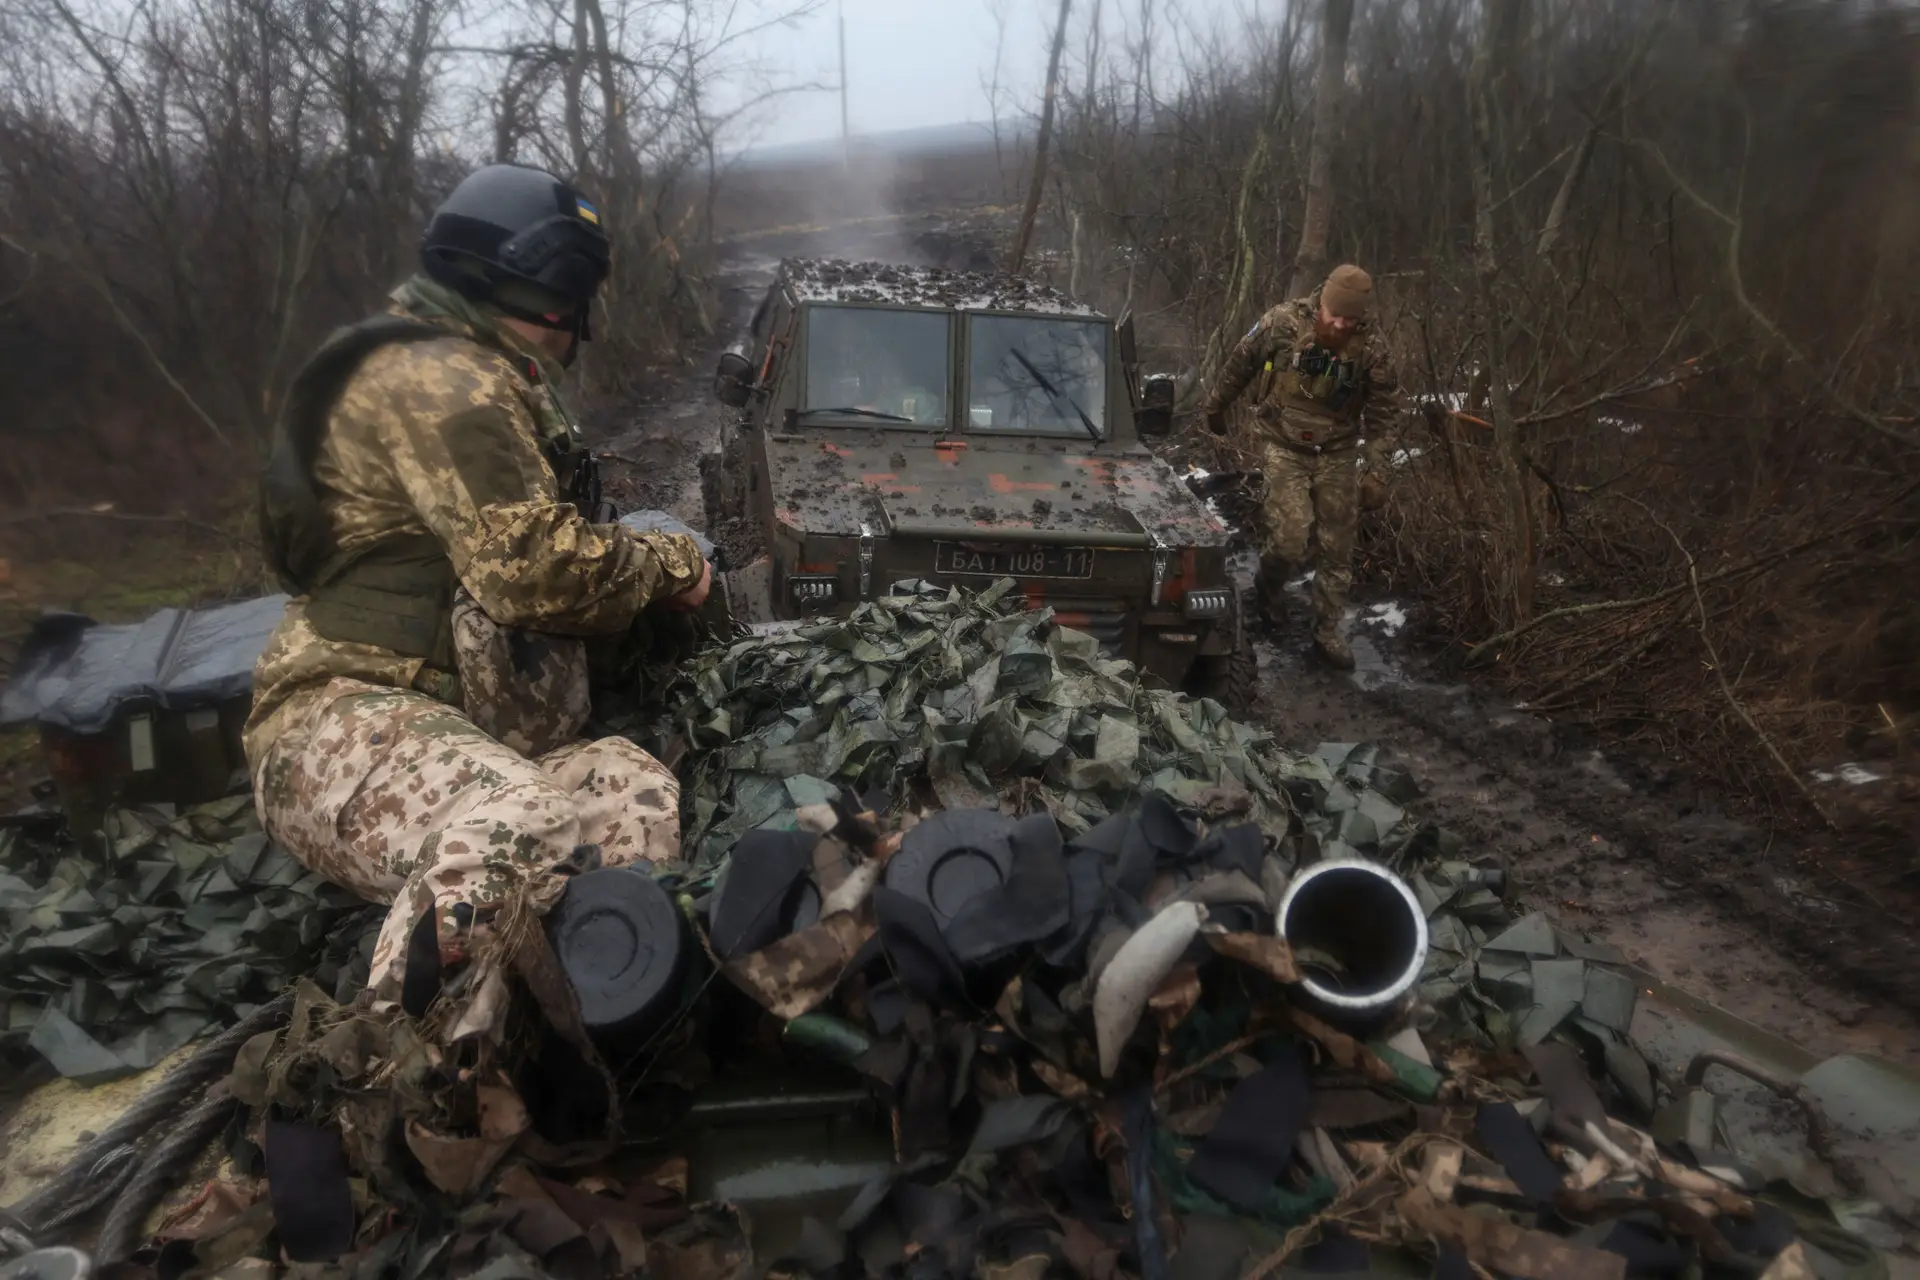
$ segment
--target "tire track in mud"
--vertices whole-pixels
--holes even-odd
[[[1552,725],[1470,687],[1431,683],[1385,662],[1364,625],[1355,626],[1361,668],[1349,676],[1310,660],[1304,609],[1295,609],[1281,632],[1259,643],[1262,675],[1259,715],[1289,747],[1308,750],[1322,741],[1371,741],[1419,782],[1423,792],[1414,809],[1465,836],[1469,854],[1505,861],[1519,884],[1520,906],[1547,911],[1561,925],[1602,937],[1660,976],[1820,1055],[1868,1051],[1920,1069],[1920,942],[1908,926],[1873,907],[1823,895],[1797,865],[1798,847],[1723,811],[1719,796],[1672,773],[1657,780],[1587,744],[1567,742]]]

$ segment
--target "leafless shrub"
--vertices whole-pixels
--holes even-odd
[[[329,328],[367,313],[413,266],[414,243],[433,202],[474,164],[493,157],[541,163],[577,178],[599,201],[618,252],[599,344],[581,369],[588,392],[622,393],[712,324],[703,286],[709,227],[702,216],[719,138],[735,115],[714,109],[715,84],[742,69],[737,54],[755,11],[774,18],[810,7],[802,0],[781,11],[697,0],[514,0],[479,17],[449,0],[22,0],[0,8],[0,432],[0,505],[51,508],[70,498],[218,505],[249,485],[252,453],[300,361]],[[133,460],[140,483],[115,487],[101,473]]]
[[[1726,768],[1764,799],[1798,795],[1807,760],[1899,749],[1920,706],[1919,613],[1903,584],[1920,572],[1920,381],[1916,335],[1920,33],[1913,7],[1651,0],[1596,6],[1569,0],[1412,0],[1356,7],[1331,162],[1331,260],[1357,260],[1376,272],[1387,331],[1413,402],[1388,505],[1367,543],[1369,574],[1431,601],[1437,635],[1497,669],[1544,710],[1639,734],[1668,751]],[[1291,6],[1249,29],[1159,28],[1152,53],[1121,40],[1099,67],[1073,74],[1060,123],[1056,236],[1078,219],[1082,259],[1112,264],[1082,288],[1139,316],[1148,360],[1203,378],[1259,310],[1284,296],[1307,202],[1322,6]],[[1133,4],[1122,25],[1139,31],[1146,6]]]

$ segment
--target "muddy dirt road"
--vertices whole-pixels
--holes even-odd
[[[1920,928],[1850,891],[1801,846],[1724,813],[1719,798],[1693,784],[1681,769],[1612,758],[1486,690],[1434,681],[1400,641],[1401,602],[1362,600],[1348,622],[1362,666],[1349,676],[1308,662],[1303,587],[1300,606],[1281,633],[1262,639],[1260,717],[1290,746],[1307,749],[1322,741],[1373,741],[1421,782],[1422,812],[1462,833],[1475,855],[1505,861],[1519,884],[1521,903],[1615,944],[1650,970],[1819,1055],[1866,1050],[1920,1069]],[[610,454],[609,485],[622,508],[659,507],[698,525],[702,519],[697,459],[715,438],[723,412],[707,392],[713,357],[749,318],[782,253],[926,262],[972,253],[941,216],[898,220],[868,219],[827,229],[797,229],[735,242],[723,278],[725,325],[714,351],[602,442]]]

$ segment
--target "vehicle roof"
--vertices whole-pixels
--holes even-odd
[[[867,303],[958,310],[1001,310],[1102,319],[1100,312],[1052,287],[1025,277],[998,272],[957,271],[944,268],[826,259],[790,258],[782,261],[781,278],[798,302]]]

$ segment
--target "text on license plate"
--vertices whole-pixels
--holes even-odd
[[[1094,553],[1091,549],[1053,546],[1034,546],[976,550],[959,543],[937,542],[935,546],[935,571],[943,574],[1065,578],[1086,578],[1091,576]]]

